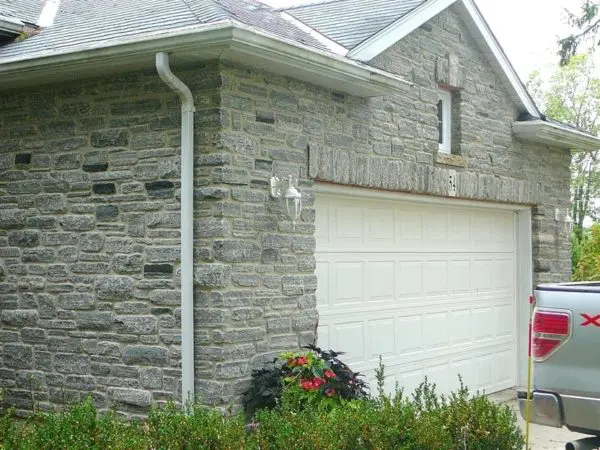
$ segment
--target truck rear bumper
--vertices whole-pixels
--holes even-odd
[[[548,392],[532,391],[531,418],[531,422],[537,424],[559,428],[565,426],[572,431],[593,435],[600,435],[600,399],[594,398],[569,395],[561,395]],[[526,420],[526,392],[518,392],[518,400],[520,413],[524,420]]]
[[[596,398],[584,397],[568,395],[560,395],[563,411],[564,423],[570,430],[588,434],[592,434],[596,435],[600,434],[600,399]]]
[[[560,428],[562,427],[562,418],[559,398],[555,394],[535,391],[531,395],[532,401],[530,411],[530,422],[537,424]],[[527,396],[526,392],[518,392],[518,400],[520,413],[523,419],[527,421]]]

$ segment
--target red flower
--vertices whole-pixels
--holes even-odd
[[[319,377],[314,377],[316,378],[313,378],[312,382],[315,387],[318,388],[325,383],[325,380]]]
[[[336,390],[333,388],[329,388],[325,390],[325,394],[327,397],[331,397],[336,394]]]
[[[336,375],[332,370],[328,369],[327,368],[324,372],[324,374],[325,378],[330,379],[337,377],[336,376]]]
[[[317,386],[315,386],[312,380],[311,380],[304,379],[300,380],[300,386],[305,390],[310,391],[315,389],[319,387]]]
[[[299,357],[297,357],[295,363],[300,366],[307,364],[308,362],[307,358],[303,356]]]

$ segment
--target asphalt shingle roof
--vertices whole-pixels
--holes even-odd
[[[125,39],[197,25],[227,20],[235,20],[297,42],[324,50],[327,48],[309,34],[294,26],[280,16],[279,12],[263,4],[253,0],[62,0],[53,25],[22,41],[13,43],[0,47],[0,61],[25,55],[33,57],[49,52],[56,53],[65,52],[75,46],[117,43]],[[31,7],[40,4],[44,0],[7,0],[11,2],[27,4]],[[0,0],[0,11],[4,8],[6,0]]]
[[[44,0],[0,0],[0,15],[18,19],[29,24],[35,24],[43,7]]]
[[[398,0],[394,1],[386,0],[334,0],[334,1],[312,4],[284,9],[288,13],[332,40],[345,47],[351,49],[416,8],[427,0]]]

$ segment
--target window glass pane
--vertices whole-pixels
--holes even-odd
[[[437,105],[438,125],[438,140],[439,144],[443,144],[443,104],[442,100],[439,100]]]

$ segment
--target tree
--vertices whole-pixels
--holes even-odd
[[[558,41],[559,46],[560,66],[568,65],[570,58],[577,54],[581,43],[586,40],[596,43],[598,46],[600,44],[597,40],[598,31],[600,30],[599,3],[589,0],[585,0],[581,6],[579,14],[575,14],[566,10],[568,24],[572,27],[576,28],[577,32],[573,33],[566,37]]]
[[[573,281],[589,281],[600,280],[600,224],[593,224],[588,237],[582,241],[579,250],[580,253],[578,262],[573,273]]]
[[[594,76],[595,67],[591,58],[587,55],[577,55],[572,57],[566,65],[558,68],[549,80],[543,80],[539,71],[532,73],[528,82],[528,86],[531,93],[546,113],[547,117],[566,123],[593,134],[597,134],[600,129],[600,79]],[[600,151],[592,152],[573,152],[571,167],[572,174],[571,187],[571,216],[573,220],[575,236],[579,242],[582,237],[583,224],[586,217],[597,219],[600,214],[600,208],[596,205],[595,200],[600,197]]]

